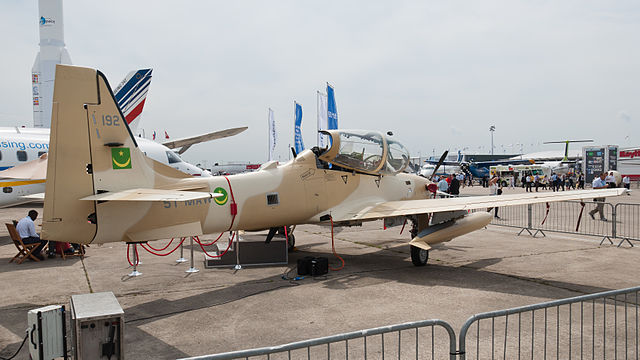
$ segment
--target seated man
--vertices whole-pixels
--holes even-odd
[[[30,210],[27,216],[19,221],[16,226],[16,229],[24,244],[30,244],[39,243],[39,244],[32,253],[40,260],[44,260],[44,256],[40,253],[47,243],[47,240],[41,240],[39,236],[35,230],[35,226],[34,222],[38,216],[38,212],[34,210]]]

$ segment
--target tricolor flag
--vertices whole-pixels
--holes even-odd
[[[164,131],[165,135],[165,139],[169,139],[170,138],[167,132],[165,131],[167,130]]]
[[[301,153],[304,149],[304,146],[301,133],[302,111],[301,105],[294,101],[294,114],[295,118],[294,127],[294,142],[295,150],[297,154]]]
[[[155,140],[156,138],[156,132],[155,129],[152,135],[152,140]]]
[[[269,108],[268,111],[268,120],[269,144],[268,161],[272,161],[276,144],[277,138],[276,128],[275,125],[274,114],[273,110]]]
[[[318,136],[318,140],[317,144],[319,148],[323,148],[328,146],[328,142],[327,135],[320,134],[320,131],[328,129],[327,106],[327,95],[317,91],[317,122]]]

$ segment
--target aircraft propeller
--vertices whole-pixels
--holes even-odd
[[[448,154],[448,150],[446,150],[442,155],[434,169],[432,174],[431,175],[430,180],[432,180],[436,173],[439,168],[445,160]]]

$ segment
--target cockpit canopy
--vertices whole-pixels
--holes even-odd
[[[396,141],[389,138],[381,133],[376,131],[356,130],[328,130],[320,132],[327,135],[332,139],[329,147],[319,158],[340,167],[370,174],[394,174],[402,171],[409,165],[409,152],[403,145]]]

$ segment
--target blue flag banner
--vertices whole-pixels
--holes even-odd
[[[336,105],[333,86],[332,88],[331,85],[327,84],[327,94],[328,98],[327,109],[328,125],[327,129],[331,130],[332,129],[338,129],[338,118]]]
[[[294,110],[295,118],[294,135],[295,133],[294,141],[295,149],[296,153],[300,153],[304,150],[304,146],[301,133],[302,113],[302,108],[300,104],[294,102]]]

